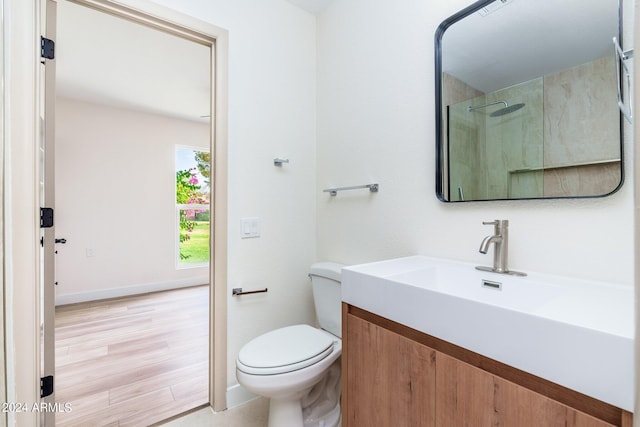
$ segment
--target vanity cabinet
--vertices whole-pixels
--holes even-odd
[[[349,314],[346,340],[343,332],[343,340],[350,345],[347,358],[343,358],[343,363],[348,363],[348,369],[343,376],[347,381],[342,386],[347,388],[348,404],[343,415],[343,420],[348,420],[345,426],[418,426],[433,427],[437,426],[435,417],[436,351],[398,334]]]
[[[474,426],[553,426],[562,427],[567,426],[602,427],[615,425],[598,419],[506,380],[444,354],[438,352],[436,386],[438,393],[436,400],[436,409],[437,425],[441,427]]]
[[[632,426],[632,415],[628,412],[462,348],[350,305],[343,304],[342,406],[344,427],[398,426],[417,427],[503,426],[532,427],[563,426],[581,427]]]

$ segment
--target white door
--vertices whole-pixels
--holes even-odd
[[[49,223],[48,215],[55,211],[54,175],[54,165],[55,81],[55,49],[52,50],[53,44],[47,40],[55,41],[56,6],[55,0],[41,0],[42,24],[41,33],[43,37],[42,42],[41,72],[40,133],[40,174],[41,182],[40,197],[41,214],[41,260],[42,264],[40,281],[41,291],[41,388],[41,426],[51,427],[55,426],[55,395],[52,391],[55,366],[55,226]]]

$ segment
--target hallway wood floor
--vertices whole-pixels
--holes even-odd
[[[85,426],[98,427],[147,426],[206,403],[208,398],[208,285],[95,302],[56,307],[56,361],[55,384],[56,401],[63,407],[68,402],[71,406],[71,412],[56,414],[56,426]]]

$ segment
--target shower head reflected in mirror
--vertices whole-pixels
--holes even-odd
[[[475,106],[469,106],[467,111],[471,112],[475,110],[499,104],[504,104],[504,107],[492,112],[488,115],[491,117],[497,117],[512,113],[524,107],[525,105],[524,103],[520,103],[509,106],[508,102],[503,100],[499,100],[501,101],[497,101],[481,105]]]

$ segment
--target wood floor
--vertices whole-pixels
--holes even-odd
[[[55,378],[56,400],[63,408],[65,403],[71,404],[71,411],[56,414],[56,426],[84,426],[98,427],[147,426],[208,402],[208,286],[196,287],[117,299],[58,307],[56,311],[56,369]]]

